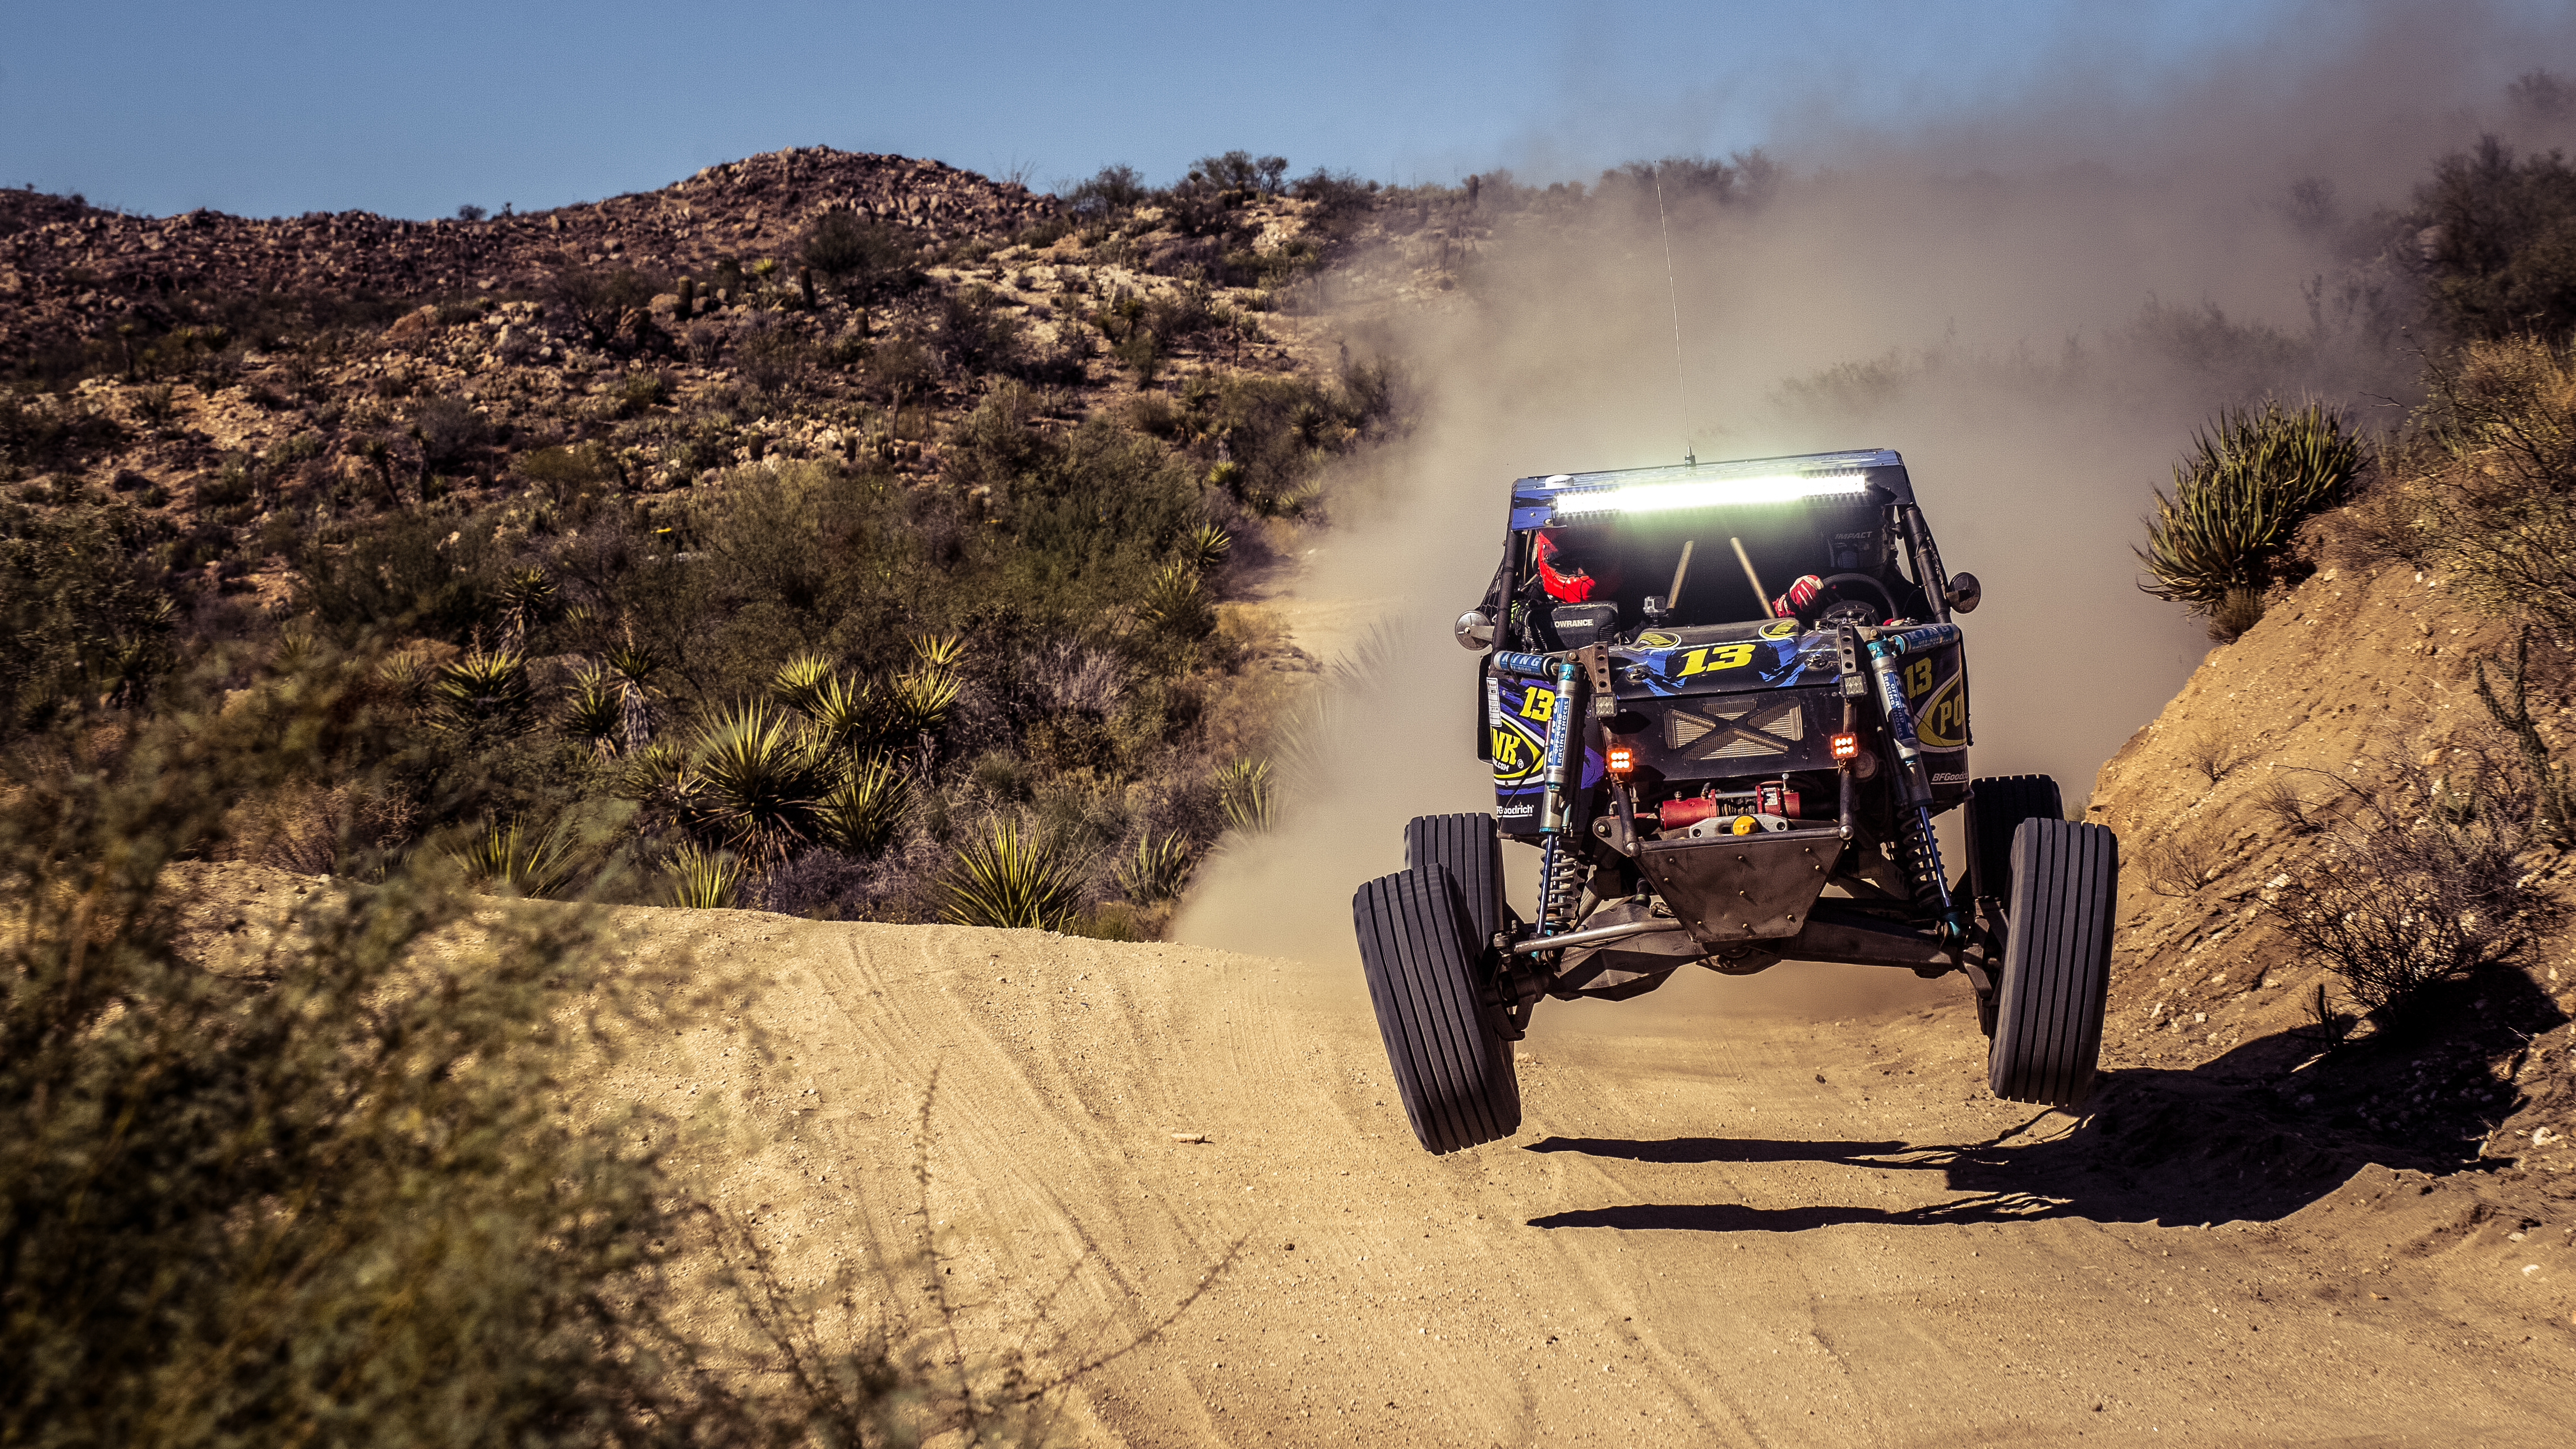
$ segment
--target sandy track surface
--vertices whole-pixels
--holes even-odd
[[[1044,1372],[1162,1331],[1066,1391],[1061,1427],[1072,1441],[1135,1444],[1945,1443],[2563,1444],[2576,1434],[2576,1278],[2564,1226],[2523,1220],[2467,1186],[2333,1158],[2292,1163],[2146,1072],[2114,1080],[2088,1125],[1987,1098],[1972,1019],[1945,983],[1888,990],[1904,1009],[1822,1022],[1713,976],[1635,1004],[1544,1008],[1522,1058],[1528,1117],[1515,1140],[1437,1160],[1408,1134],[1362,995],[1339,971],[1168,945],[1112,945],[1020,932],[813,923],[748,913],[621,912],[645,958],[683,950],[743,986],[734,1022],[647,1045],[619,1070],[620,1085],[701,1124],[686,1162],[723,1201],[754,1216],[793,1280],[868,1261],[898,1265],[899,1314],[920,1329],[950,1302],[970,1361],[1023,1352]]]

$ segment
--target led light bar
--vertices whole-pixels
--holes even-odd
[[[1847,496],[1862,493],[1868,485],[1865,475],[1858,473],[1796,474],[1740,478],[1626,484],[1593,491],[1559,493],[1551,501],[1556,516],[1614,512],[1646,512],[1730,505],[1784,502],[1810,497]]]

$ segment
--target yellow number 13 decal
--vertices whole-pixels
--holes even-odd
[[[1689,651],[1678,677],[1685,677],[1735,668],[1748,664],[1754,657],[1756,645],[1749,643],[1739,643],[1709,648],[1698,648]]]

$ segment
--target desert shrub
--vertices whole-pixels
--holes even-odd
[[[0,622],[10,637],[0,656],[0,730],[45,718],[66,708],[139,705],[171,661],[170,640],[176,616],[173,599],[142,557],[158,531],[146,518],[121,505],[68,507],[49,514],[14,505],[0,505]]]
[[[747,876],[741,860],[729,851],[709,850],[693,844],[685,844],[674,853],[665,867],[673,882],[670,902],[677,907],[699,909],[731,909],[737,907]]]
[[[2576,329],[2576,169],[2556,151],[2517,159],[2512,148],[2489,134],[2472,151],[2450,154],[2437,163],[2433,179],[2417,190],[2415,219],[2428,235],[2431,302],[2436,315],[2455,336],[2464,340],[2494,340],[2522,332],[2557,339]]]
[[[1150,831],[1139,833],[1136,849],[1117,871],[1118,885],[1138,904],[1148,905],[1178,897],[1193,861],[1188,839],[1176,834],[1156,834]]]
[[[1139,593],[1136,605],[1139,617],[1185,640],[1204,638],[1215,627],[1214,607],[1201,583],[1197,568],[1187,559],[1173,559],[1156,570]]]
[[[600,269],[572,269],[555,274],[548,285],[549,298],[567,320],[580,330],[592,346],[605,347],[633,328],[636,318],[642,316],[661,287],[661,281],[629,266]]]
[[[2408,495],[2421,514],[2424,553],[2449,572],[2460,595],[2489,613],[2532,618],[2563,639],[2576,638],[2576,519],[2568,503],[2576,493],[2576,368],[2565,351],[2529,338],[2470,345],[2453,364],[2427,368],[2431,397],[2417,422],[2422,463]]]
[[[970,285],[944,296],[938,305],[934,338],[953,365],[977,375],[1010,367],[1020,354],[1021,332],[1020,322],[1008,313],[998,295],[982,285]]]
[[[1216,784],[1220,805],[1228,822],[1234,829],[1247,833],[1265,832],[1275,823],[1277,798],[1272,786],[1271,769],[1267,762],[1236,758],[1217,772]]]
[[[521,477],[559,497],[613,481],[617,476],[616,464],[604,445],[594,442],[566,445],[548,445],[519,454],[512,466]]]
[[[2260,409],[2226,409],[2195,438],[2193,452],[2174,467],[2174,496],[2156,491],[2145,549],[2133,549],[2153,577],[2141,587],[2161,598],[2183,602],[2206,616],[2217,612],[2232,591],[2259,594],[2272,580],[2274,568],[2302,521],[2339,502],[2361,466],[2361,451],[2338,415],[2320,403],[2289,410],[2269,402]]]
[[[797,248],[800,262],[848,301],[864,301],[903,290],[918,279],[912,266],[915,249],[898,227],[838,209],[826,212],[810,225]]]
[[[41,470],[77,468],[124,442],[126,430],[104,413],[61,402],[31,404],[14,393],[0,392],[0,476]]]
[[[1061,196],[1070,215],[1080,222],[1099,222],[1121,216],[1146,200],[1151,192],[1133,166],[1112,164],[1063,191]]]
[[[1079,874],[1052,839],[1029,829],[1017,815],[999,815],[988,818],[959,850],[956,860],[938,887],[942,917],[953,924],[1059,930],[1080,906]]]
[[[1218,155],[1204,156],[1190,164],[1186,180],[1212,186],[1222,191],[1263,195],[1276,195],[1282,193],[1288,163],[1285,157],[1273,156],[1254,157],[1249,151],[1235,149]]]
[[[338,706],[328,690],[284,683],[180,728],[146,730],[121,757],[14,753],[0,803],[0,865],[12,916],[0,967],[0,1333],[0,1440],[30,1443],[774,1444],[794,1437],[821,1408],[736,1394],[708,1370],[709,1353],[670,1328],[682,1301],[668,1273],[696,1218],[658,1156],[671,1125],[637,1108],[570,1113],[559,1085],[602,1019],[669,1027],[610,970],[574,913],[470,919],[470,902],[413,873],[302,897],[289,945],[252,951],[182,926],[212,879],[182,856],[221,846],[232,803],[325,769]],[[856,1356],[832,1355],[828,1374],[864,1368]]]
[[[290,556],[299,576],[297,610],[309,613],[343,643],[369,633],[416,633],[461,642],[491,619],[504,563],[488,522],[464,516],[411,512],[369,522],[368,526],[310,530],[299,538]]]
[[[2490,737],[2456,737],[2442,752],[2442,774],[2400,752],[2389,788],[2373,795],[2356,792],[2352,816],[2324,827],[2309,858],[2291,867],[2288,887],[2264,893],[2265,912],[2302,951],[2338,974],[2355,1001],[2393,1026],[2428,987],[2482,968],[2518,962],[2557,919],[2559,909],[2518,862],[2535,841],[2535,782],[2513,752]]]

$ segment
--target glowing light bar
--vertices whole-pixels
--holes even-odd
[[[1867,478],[1859,473],[1790,475],[1627,484],[1590,492],[1557,494],[1550,502],[1558,515],[1604,512],[1645,512],[1729,505],[1783,502],[1812,497],[1857,495],[1867,489]]]

